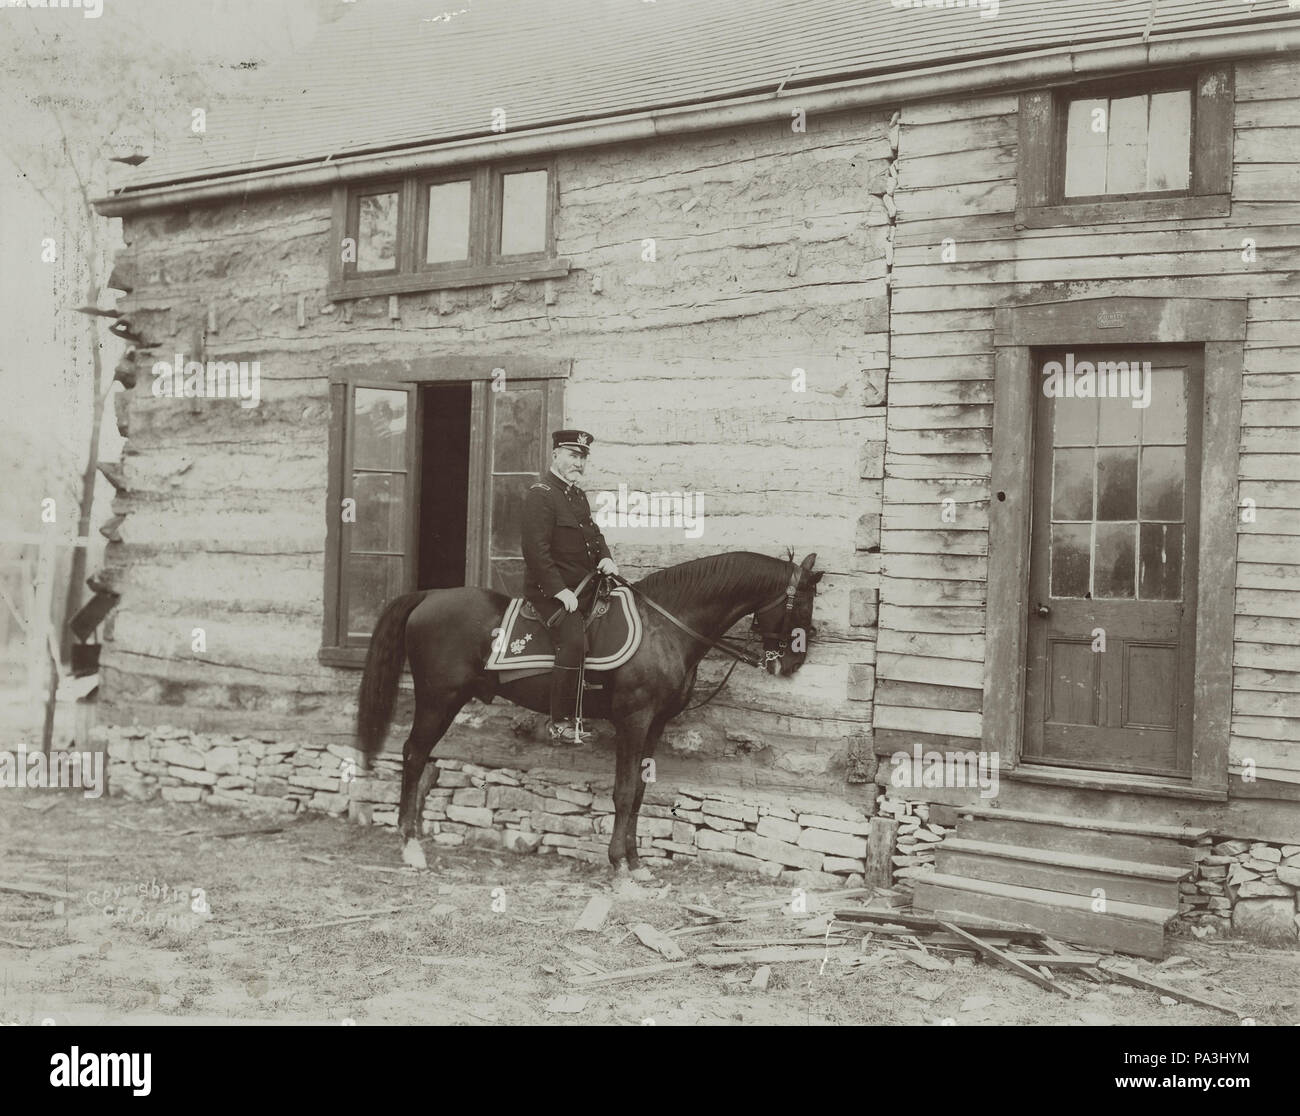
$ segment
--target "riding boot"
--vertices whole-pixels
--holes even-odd
[[[584,741],[574,718],[577,696],[577,689],[580,679],[580,668],[555,666],[552,673],[550,702],[551,720],[548,730],[549,739],[554,743],[579,744]]]

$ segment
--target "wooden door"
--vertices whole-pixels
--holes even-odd
[[[1024,757],[1025,761],[1147,774],[1190,774],[1203,383],[1203,361],[1199,349],[1137,346],[1121,350],[1081,349],[1035,353],[1034,496],[1032,516]],[[1140,384],[1125,373],[1135,364],[1147,373],[1149,401],[1142,407]],[[1091,368],[1094,397],[1086,395]]]

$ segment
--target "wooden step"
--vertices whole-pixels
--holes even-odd
[[[1029,822],[1042,825],[1062,826],[1074,830],[1084,830],[1171,839],[1176,841],[1193,840],[1209,835],[1210,830],[1202,827],[1125,822],[986,807],[955,807],[957,815]]]
[[[1020,885],[1051,891],[1091,897],[1094,888],[1102,888],[1108,900],[1157,907],[1177,908],[1179,896],[1179,881],[1191,874],[1190,867],[1141,863],[1073,852],[983,842],[952,836],[936,847],[936,867],[939,872],[974,879]]]
[[[984,880],[975,880],[936,872],[918,879],[912,904],[917,911],[943,910],[1014,920],[1042,929],[1058,938],[1081,945],[1105,946],[1117,951],[1155,958],[1164,957],[1164,925],[1177,914],[1175,909],[1111,901],[1105,913],[1093,912],[1091,898]]]
[[[1194,864],[1194,849],[1166,838],[1137,834],[1115,833],[1090,829],[1074,829],[1056,822],[1046,823],[1024,818],[990,816],[958,820],[954,836],[984,843],[1079,853],[1108,859],[1189,868]]]

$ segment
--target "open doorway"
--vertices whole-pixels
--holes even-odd
[[[458,382],[431,384],[420,388],[422,413],[418,569],[417,589],[448,588],[466,586],[466,558],[470,449],[471,384]]]

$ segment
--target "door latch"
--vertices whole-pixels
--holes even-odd
[[[1037,604],[1036,612],[1039,618],[1044,618],[1050,616],[1051,608],[1041,603]]]

